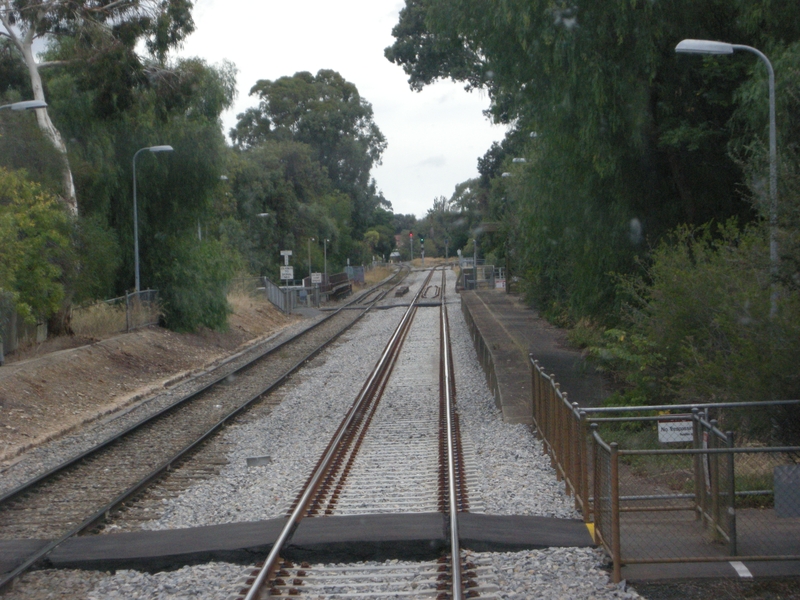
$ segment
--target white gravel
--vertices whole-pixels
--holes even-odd
[[[497,596],[505,600],[529,600],[533,598],[549,600],[598,599],[633,599],[641,597],[632,589],[610,583],[607,573],[601,567],[605,560],[604,552],[589,548],[551,548],[512,553],[470,553],[476,559],[488,559],[494,567],[495,582],[500,590]]]
[[[571,499],[564,494],[564,484],[558,482],[549,460],[542,452],[541,442],[533,436],[528,425],[503,423],[501,414],[487,385],[484,373],[479,363],[460,305],[460,298],[450,293],[448,307],[457,395],[456,399],[463,438],[472,445],[477,466],[474,479],[469,481],[472,495],[479,495],[485,503],[485,513],[505,515],[527,515],[566,518],[580,518]]]

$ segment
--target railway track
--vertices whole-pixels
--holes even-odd
[[[460,441],[445,300],[446,274],[443,270],[441,284],[429,284],[433,271],[415,296],[369,377],[287,513],[287,523],[264,563],[245,571],[232,598],[248,600],[270,597],[351,598],[410,597],[454,598],[493,597],[497,587],[480,581],[489,568],[461,550],[459,543],[457,513],[482,508],[480,500],[470,498],[466,483],[473,462]],[[279,557],[302,518],[387,513],[446,513],[449,517],[450,552],[438,561],[376,564],[296,565]],[[417,310],[420,299],[439,298],[439,311]]]
[[[134,423],[100,443],[3,494],[0,498],[0,539],[48,539],[52,541],[30,556],[14,570],[0,576],[0,590],[70,536],[96,528],[118,506],[145,488],[178,461],[197,449],[221,427],[285,381],[287,377],[354,324],[398,282],[397,277],[382,284],[379,292],[358,311],[340,309],[282,344],[266,350],[262,348],[242,353],[224,369],[203,377],[198,389]],[[362,298],[355,298],[350,304],[359,302]]]

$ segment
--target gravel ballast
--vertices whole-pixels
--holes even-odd
[[[215,477],[198,483],[178,497],[166,501],[158,518],[143,524],[143,528],[156,530],[273,518],[284,514],[355,396],[402,314],[400,308],[373,312],[352,329],[343,340],[311,362],[282,389],[283,401],[264,417],[243,420],[225,430],[226,441],[231,444],[230,463]],[[460,308],[460,298],[452,291],[453,276],[448,276],[449,311],[461,431],[477,463],[469,484],[489,514],[579,518],[571,499],[565,493],[539,443],[525,425],[503,423],[480,366]],[[538,551],[474,554],[491,561],[500,598],[639,598],[637,594],[609,583],[601,550],[583,548],[552,548]],[[244,568],[224,563],[212,563],[154,575],[125,570],[105,577],[92,572],[93,587],[86,595],[78,581],[89,574],[77,572],[58,572],[59,584],[68,586],[72,578],[83,590],[73,597],[100,598],[226,598]],[[29,574],[13,594],[23,593],[25,586],[46,576],[47,571]],[[247,467],[246,458],[270,456],[271,462],[263,466]],[[22,594],[9,598],[42,597]],[[415,274],[417,286],[422,280],[421,274]]]

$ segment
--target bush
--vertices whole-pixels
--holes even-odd
[[[22,172],[10,172],[0,167],[0,291],[10,293],[18,313],[29,322],[45,319],[56,313],[60,308],[65,295],[62,279],[64,267],[72,262],[72,248],[70,242],[70,221],[64,208],[54,196],[44,191],[38,184],[28,181]]]
[[[171,329],[178,331],[195,331],[200,327],[223,329],[227,324],[227,316],[231,311],[226,298],[226,292],[230,280],[239,266],[239,258],[217,240],[205,240],[200,242],[190,236],[185,238],[171,240],[156,274],[156,282],[163,305],[165,324]]]
[[[644,398],[650,403],[669,401],[747,401],[800,397],[800,382],[796,367],[800,358],[800,303],[796,294],[781,288],[778,316],[770,318],[770,288],[767,236],[763,227],[749,226],[741,230],[732,222],[719,226],[712,236],[711,226],[677,229],[671,244],[664,243],[654,252],[652,266],[648,269],[649,285],[639,278],[621,278],[621,285],[629,300],[625,327],[606,331],[604,342],[589,349],[592,355],[608,368],[620,374],[629,384],[628,395]]]

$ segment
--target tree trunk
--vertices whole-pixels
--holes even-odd
[[[67,150],[60,133],[50,119],[46,108],[35,110],[39,128],[47,137],[60,154],[62,159],[62,187],[63,191],[62,200],[67,206],[70,212],[76,216],[78,212],[77,201],[72,174],[67,154]],[[30,43],[23,43],[20,48],[27,66],[35,100],[45,101],[40,73]]]

